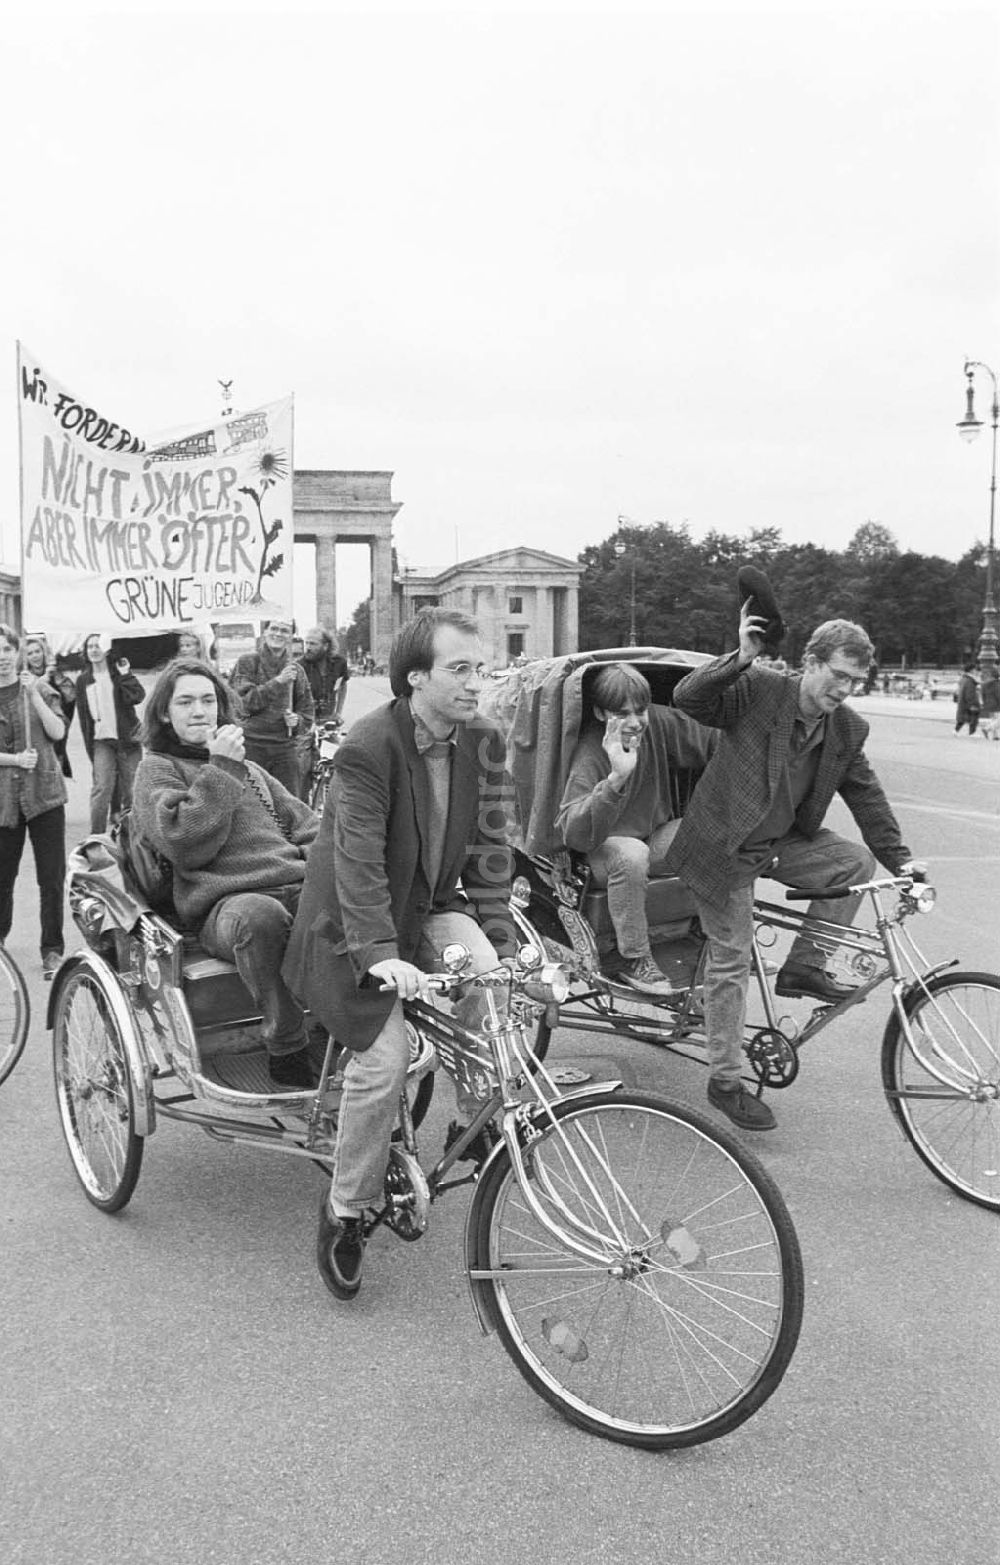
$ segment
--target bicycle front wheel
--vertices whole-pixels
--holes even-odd
[[[797,1341],[803,1309],[802,1261],[792,1221],[776,1186],[753,1156],[699,1115],[652,1094],[609,1091],[562,1100],[536,1122],[537,1140],[528,1132],[524,1155],[530,1188],[557,1231],[553,1233],[533,1214],[506,1152],[487,1167],[476,1203],[472,1279],[482,1308],[520,1372],[536,1392],[574,1423],[605,1438],[654,1450],[698,1444],[732,1431],[762,1405],[780,1383]],[[590,1260],[566,1246],[571,1235],[596,1252]]]
[[[0,1085],[4,1082],[14,1069],[24,1049],[30,1025],[30,1004],[25,981],[17,965],[0,942]]]
[[[924,1067],[909,1046],[898,1016],[894,1011],[885,1030],[882,1052],[883,1087],[892,1110],[908,1141],[931,1171],[957,1194],[978,1205],[1000,1212],[1000,975],[956,972],[937,975],[910,995],[905,1008],[917,1048],[945,1078],[943,1082]]]
[[[109,1214],[125,1206],[133,1193],[141,1168],[144,1144],[136,1130],[135,1093],[125,1045],[111,1000],[98,976],[83,968],[71,972],[57,993],[53,1029],[53,1050],[56,1096],[65,1139],[77,1175],[89,1201]]]

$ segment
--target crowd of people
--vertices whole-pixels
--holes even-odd
[[[131,810],[133,828],[171,864],[177,920],[211,953],[233,962],[260,1009],[269,1072],[278,1091],[314,1088],[306,1022],[347,1046],[331,1186],[320,1207],[316,1254],[323,1281],[337,1298],[352,1299],[361,1283],[365,1213],[380,1197],[397,1102],[410,1055],[402,1002],[423,995],[446,946],[460,940],[480,973],[511,954],[516,940],[509,907],[512,861],[505,820],[505,736],[478,711],[487,671],[477,624],[455,610],[424,610],[398,632],[388,661],[392,699],[356,721],[337,751],[322,819],[304,801],[301,740],[315,722],[340,720],[350,670],[329,633],[317,626],[295,647],[292,621],[273,620],[227,681],[212,667],[198,638],[186,636],[137,715],[145,693],[126,659],[98,635],[87,636],[84,668],[74,683],[58,675],[43,638],[0,630],[0,937],[11,929],[14,882],[26,834],[31,838],[41,895],[41,950],[47,977],[63,952],[66,730],[75,709],[92,765],[91,828],[103,832],[113,811]],[[736,650],[693,668],[674,688],[671,708],[655,705],[645,677],[625,661],[606,664],[596,674],[555,822],[562,843],[586,856],[595,884],[606,887],[624,983],[638,994],[670,992],[651,945],[644,900],[650,874],[675,874],[692,897],[707,946],[704,987],[710,1102],[743,1130],[764,1131],[775,1124],[771,1108],[742,1086],[742,1043],[750,971],[754,882],[760,876],[818,888],[810,915],[846,927],[859,904],[843,890],[871,876],[876,860],[896,874],[912,863],[893,811],[864,753],[869,726],[847,698],[865,688],[874,650],[862,627],[838,618],[816,628],[795,671],[764,655],[771,609],[750,597],[742,606]],[[776,977],[777,993],[835,1003],[851,994],[822,950],[800,934]],[[848,804],[862,840],[854,843],[825,828],[823,820],[836,793]],[[701,777],[679,819],[669,783],[678,768]],[[471,1089],[458,1099],[450,1143],[480,1106]],[[477,1000],[463,1020],[475,1030]]]

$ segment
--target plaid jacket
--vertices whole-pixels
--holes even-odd
[[[683,678],[673,692],[674,705],[701,722],[721,730],[719,747],[699,782],[669,852],[667,866],[709,903],[722,904],[738,877],[737,854],[771,806],[789,756],[794,721],[798,712],[799,677],[754,664],[739,670],[737,652],[704,664]],[[796,811],[795,828],[809,838],[817,833],[836,792],[849,807],[865,843],[879,861],[893,874],[912,857],[887,799],[862,750],[870,727],[853,709],[843,704],[827,717],[814,784]]]

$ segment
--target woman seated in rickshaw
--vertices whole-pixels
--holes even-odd
[[[279,1086],[308,1088],[316,1085],[307,1054],[304,1014],[280,977],[281,964],[305,872],[305,857],[318,829],[318,816],[277,781],[245,757],[242,729],[232,721],[232,696],[222,680],[201,660],[179,657],[162,672],[146,705],[143,734],[145,750],[134,781],[133,830],[159,851],[173,867],[173,900],[180,921],[210,954],[233,962],[262,1013],[270,1076]]]
[[[663,860],[679,825],[672,803],[671,774],[676,769],[699,772],[706,766],[718,736],[670,707],[652,704],[650,683],[638,669],[622,661],[602,666],[589,686],[590,715],[573,750],[554,833],[570,848],[586,855],[594,883],[607,888],[608,910],[624,965],[617,976],[634,989],[651,994],[669,994],[672,986],[653,957],[646,912],[646,887],[650,876],[665,873]]]

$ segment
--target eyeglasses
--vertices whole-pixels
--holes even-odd
[[[487,671],[485,663],[475,665],[467,661],[453,663],[436,664],[435,668],[449,675],[460,683],[467,684],[473,678],[484,679]]]
[[[866,676],[859,677],[851,672],[836,668],[828,663],[826,667],[831,678],[838,688],[843,690],[856,691],[863,689],[866,683]]]

